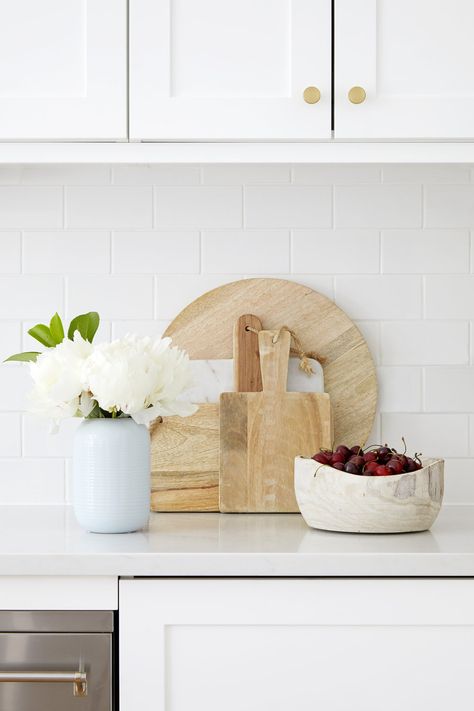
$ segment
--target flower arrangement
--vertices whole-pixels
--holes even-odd
[[[101,319],[96,311],[76,316],[71,322],[66,336],[60,316],[56,312],[48,325],[38,324],[27,332],[47,349],[43,352],[31,351],[13,355],[5,360],[28,362],[34,386],[30,396],[30,410],[37,414],[49,417],[57,424],[65,417],[106,418],[131,417],[136,423],[148,425],[156,417],[174,415],[186,416],[195,413],[197,406],[181,398],[182,394],[191,384],[188,354],[176,347],[172,347],[170,338],[139,338],[131,334],[110,343],[92,344]]]

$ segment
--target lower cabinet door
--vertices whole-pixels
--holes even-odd
[[[342,711],[440,711],[471,708],[474,693],[474,580],[406,579],[139,579],[120,582],[120,711]]]

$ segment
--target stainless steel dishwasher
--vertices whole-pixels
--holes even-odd
[[[114,648],[113,643],[114,613],[106,611],[5,611],[0,613],[0,711],[113,711],[113,670]]]

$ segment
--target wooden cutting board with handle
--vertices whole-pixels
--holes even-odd
[[[155,421],[150,428],[151,442],[151,476],[152,480],[151,511],[219,511],[219,403],[202,403],[195,414],[186,418],[170,417]],[[234,327],[234,386],[236,390],[252,392],[262,389],[257,331],[263,328],[260,321],[255,315],[247,314],[239,317]]]
[[[289,331],[267,331],[258,333],[263,392],[254,393],[222,393],[220,400],[220,512],[293,512],[298,510],[294,492],[294,457],[299,454],[310,456],[322,447],[332,447],[332,420],[329,395],[317,393],[298,393],[286,391],[290,342]]]

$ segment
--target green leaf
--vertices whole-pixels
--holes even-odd
[[[94,337],[99,326],[100,320],[99,314],[96,312],[88,312],[90,313],[83,314],[76,317],[71,321],[68,331],[68,339],[73,340],[75,331],[78,331],[84,339],[92,343]]]
[[[22,362],[35,361],[40,354],[39,352],[24,352],[20,353],[10,356],[2,362],[17,361]]]
[[[38,341],[43,345],[47,347],[56,347],[56,342],[52,335],[49,327],[43,324],[38,324],[28,330],[28,334],[30,335]]]
[[[62,342],[64,338],[64,330],[62,322],[60,317],[57,311],[53,316],[50,322],[50,331],[51,335],[54,340],[56,345]]]

